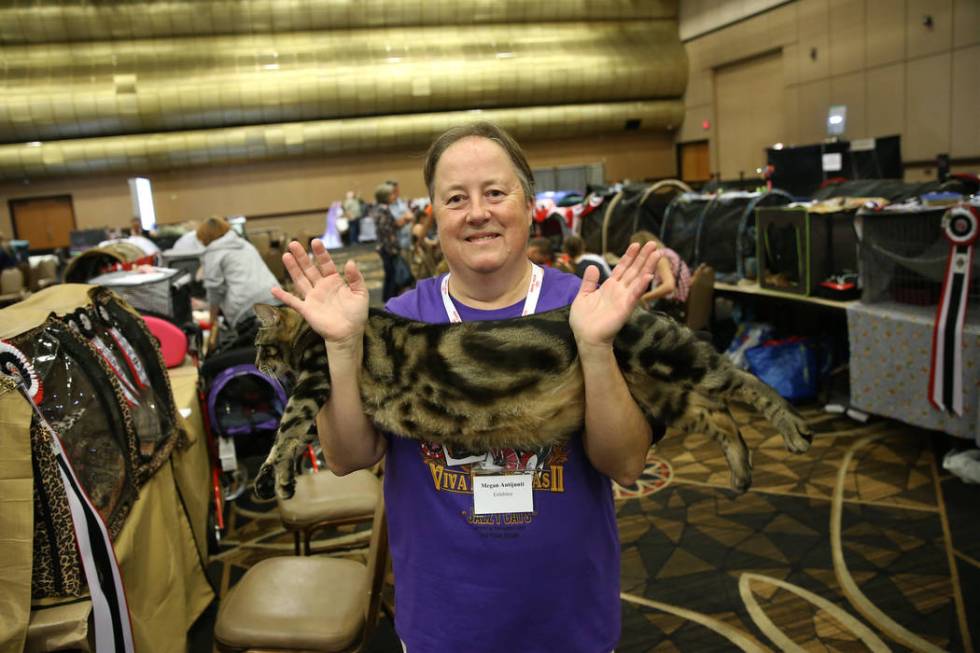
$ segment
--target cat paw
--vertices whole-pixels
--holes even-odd
[[[789,415],[780,421],[777,427],[783,437],[786,448],[792,453],[799,454],[804,453],[809,450],[813,436],[811,429],[803,418],[796,415]]]
[[[282,500],[287,500],[292,498],[295,493],[295,478],[290,477],[287,482],[278,484],[276,489],[277,491],[278,498]]]
[[[273,466],[266,463],[261,466],[254,482],[254,493],[259,499],[268,500],[275,498],[276,494],[275,472]]]
[[[751,464],[744,467],[734,468],[731,469],[731,488],[738,494],[744,494],[750,487],[752,483],[752,477]]]

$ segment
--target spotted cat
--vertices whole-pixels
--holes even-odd
[[[364,339],[364,358],[360,389],[366,415],[382,430],[479,451],[501,448],[536,449],[567,438],[584,424],[584,384],[566,308],[511,320],[435,325],[411,321],[377,309],[371,309]],[[798,454],[808,450],[812,434],[803,419],[777,393],[754,376],[736,368],[690,330],[667,317],[637,309],[615,338],[614,353],[631,393],[651,425],[666,424],[683,432],[708,434],[722,447],[732,474],[732,488],[744,492],[752,482],[749,452],[726,405],[727,400],[740,400],[753,406],[781,433],[788,449]],[[322,340],[292,308],[256,305],[261,325],[256,339],[258,368],[269,375],[294,381],[273,448],[255,480],[255,492],[262,498],[292,496],[294,488],[294,460],[312,439],[311,426],[330,389],[327,357]]]

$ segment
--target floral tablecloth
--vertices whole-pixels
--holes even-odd
[[[847,312],[850,353],[851,406],[873,414],[894,418],[913,425],[942,431],[980,443],[980,309],[980,305],[971,306],[967,314],[963,338],[963,364],[964,414],[960,416],[935,410],[927,399],[935,308],[889,303],[864,304],[859,302],[848,307]]]

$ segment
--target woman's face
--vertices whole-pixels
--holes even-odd
[[[504,149],[491,140],[473,136],[458,141],[445,150],[435,169],[433,187],[433,207],[442,250],[452,271],[466,269],[481,273],[491,273],[498,270],[527,265],[526,249],[532,212],[532,200],[526,197],[513,165]]]

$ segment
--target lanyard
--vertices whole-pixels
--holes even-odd
[[[535,313],[542,285],[543,277],[544,272],[542,268],[532,262],[532,271],[530,283],[522,312],[522,316],[526,316]],[[441,293],[443,302],[448,316],[451,323],[461,323],[462,320],[451,300],[448,288],[450,273],[443,277],[441,284]]]

